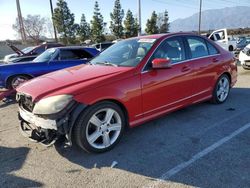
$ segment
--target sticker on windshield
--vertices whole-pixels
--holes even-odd
[[[144,42],[145,43],[154,43],[156,39],[144,38],[142,39],[141,39],[137,42],[142,43]]]

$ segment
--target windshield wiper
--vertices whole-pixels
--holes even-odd
[[[108,66],[113,66],[118,67],[118,65],[116,64],[105,61],[103,62],[98,62],[94,64],[100,64]]]

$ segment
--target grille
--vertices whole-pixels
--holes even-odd
[[[34,103],[32,101],[32,97],[27,95],[18,93],[17,95],[17,99],[19,103],[20,107],[21,106],[26,110],[30,112],[32,112],[34,107]]]

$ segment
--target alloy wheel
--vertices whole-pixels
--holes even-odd
[[[229,93],[230,88],[229,83],[229,82],[228,78],[224,76],[223,78],[222,76],[218,83],[217,87],[217,91],[216,92],[217,98],[220,102],[224,102],[226,99]]]
[[[93,147],[97,149],[104,149],[110,146],[115,143],[119,136],[122,128],[122,121],[120,116],[118,112],[111,108],[106,108],[98,110],[95,114],[92,115],[87,124],[86,131],[86,137],[89,144]]]

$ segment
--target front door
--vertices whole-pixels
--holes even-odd
[[[193,80],[193,71],[192,62],[187,60],[186,52],[185,52],[183,40],[181,37],[172,37],[161,43],[152,56],[149,60],[141,75],[143,108],[144,115],[148,116],[159,113],[165,112],[182,105],[182,104],[188,100],[193,93],[193,87],[195,87]],[[164,69],[153,69],[151,65],[152,65],[152,60],[158,58],[167,58],[171,60],[171,67]]]

